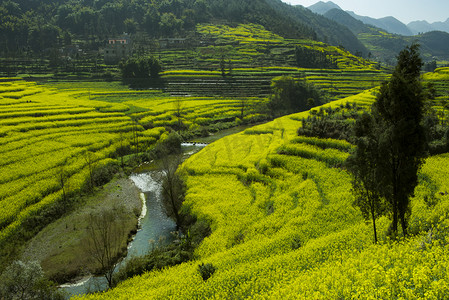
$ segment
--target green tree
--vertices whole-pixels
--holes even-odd
[[[14,299],[64,299],[63,295],[57,291],[56,285],[45,277],[42,269],[38,262],[29,262],[25,263],[21,261],[13,261],[10,266],[6,268],[0,277],[0,298],[5,300]]]
[[[128,18],[124,20],[124,24],[126,32],[129,33],[133,34],[137,32],[138,27],[138,23],[132,18]]]
[[[160,35],[159,24],[161,20],[161,18],[160,14],[157,9],[157,8],[152,5],[145,14],[143,22],[143,26],[148,34],[152,37],[157,37]]]
[[[378,144],[376,128],[374,120],[369,114],[365,113],[356,122],[354,129],[356,144],[356,149],[346,161],[346,166],[353,175],[352,183],[353,187],[352,191],[355,197],[354,204],[359,207],[365,219],[371,219],[373,224],[374,242],[377,243],[378,239],[377,235],[376,222],[377,217],[383,214],[385,210],[385,203],[380,193],[381,187],[378,178],[379,174],[377,169],[377,165],[380,159],[378,149]]]
[[[288,113],[303,111],[311,108],[310,105],[320,105],[323,101],[323,97],[320,91],[316,87],[302,79],[296,79],[290,76],[281,76],[273,79],[271,84],[272,92],[273,92],[268,105],[274,115],[280,115]],[[314,99],[314,101],[308,100],[310,99]]]
[[[177,18],[174,14],[170,12],[171,13],[163,13],[160,20],[159,25],[160,30],[163,36],[173,36],[180,32],[183,25],[183,21],[182,20]]]
[[[361,163],[355,173],[357,178],[367,178],[364,187],[368,189],[370,193],[377,193],[388,202],[392,219],[391,230],[393,236],[397,235],[399,221],[402,228],[403,234],[407,236],[407,216],[410,211],[410,198],[418,181],[418,172],[425,156],[426,140],[422,124],[424,95],[423,89],[420,79],[420,71],[423,64],[419,54],[419,45],[414,44],[399,52],[397,64],[390,80],[382,85],[378,96],[372,107],[372,121],[369,129],[359,137],[359,141],[363,141],[367,139],[375,140],[367,144],[367,149],[356,150],[362,153],[366,151],[364,159],[371,161],[364,171]],[[371,171],[374,175],[365,177],[360,175]],[[357,146],[363,146],[362,142]]]
[[[119,64],[121,70],[123,79],[141,79],[158,78],[159,74],[162,69],[160,64],[158,60],[153,57],[139,57],[133,56],[126,61]]]
[[[159,78],[159,74],[162,69],[161,65],[159,61],[153,57],[143,56],[134,56],[125,61],[122,61],[119,65],[121,72],[123,82],[135,87],[146,87],[150,86],[154,84],[158,85],[160,83]]]
[[[380,92],[372,108],[373,117],[380,128],[379,135],[379,149],[380,159],[379,167],[382,172],[383,194],[392,207],[392,233],[396,235],[398,221],[400,221],[404,236],[407,234],[407,222],[406,218],[409,211],[410,198],[418,182],[418,172],[423,162],[425,155],[426,142],[424,130],[422,125],[424,96],[423,89],[420,79],[420,73],[423,63],[420,57],[418,44],[414,44],[399,52],[398,62],[389,82],[382,85]]]

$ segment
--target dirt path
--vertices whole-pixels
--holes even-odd
[[[142,205],[139,190],[129,178],[123,176],[114,178],[112,181],[99,190],[93,195],[89,196],[85,204],[70,214],[65,216],[46,227],[27,244],[21,258],[23,260],[36,260],[40,262],[44,270],[49,277],[59,283],[63,283],[78,277],[89,274],[95,271],[95,264],[87,253],[86,247],[87,233],[87,219],[90,214],[106,209],[111,209],[123,208],[123,212],[127,220],[122,224],[127,232],[131,232],[137,228],[137,219],[140,214]],[[124,242],[122,249],[126,249],[126,243]]]

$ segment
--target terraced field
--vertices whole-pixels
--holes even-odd
[[[89,174],[89,165],[98,167],[113,164],[120,143],[119,139],[120,133],[125,133],[131,130],[132,124],[131,119],[121,112],[122,108],[112,104],[74,97],[69,93],[59,93],[36,84],[22,81],[5,81],[0,82],[0,137],[1,169],[0,198],[1,202],[0,219],[0,238],[2,242],[24,226],[34,226],[30,220],[52,207],[55,203],[62,202],[64,197],[74,193],[78,193],[86,187]],[[25,220],[31,222],[24,225]]]
[[[440,119],[442,119],[447,122],[448,117],[449,113],[449,68],[437,68],[434,72],[425,74],[423,78],[426,83],[432,83],[435,89],[435,99],[433,100],[433,104],[436,110],[438,111]]]
[[[253,24],[243,24],[233,27],[224,25],[220,26],[203,24],[197,26],[200,44],[190,48],[168,49],[160,49],[155,55],[161,59],[165,69],[161,76],[167,82],[166,91],[173,95],[195,95],[256,96],[266,97],[270,92],[270,84],[273,77],[285,75],[296,77],[303,77],[322,88],[329,94],[331,100],[335,100],[359,93],[367,89],[377,86],[389,77],[384,71],[378,70],[375,63],[355,56],[343,49],[315,41],[286,39],[266,30],[261,26]],[[295,47],[305,48],[313,50],[335,60],[336,69],[312,69],[299,67],[295,57]]]
[[[103,172],[99,171],[117,167],[121,155],[145,151],[150,149],[160,140],[165,138],[168,133],[166,129],[182,122],[186,129],[195,130],[204,126],[224,122],[227,127],[237,125],[236,119],[251,122],[266,117],[257,113],[258,109],[266,100],[258,98],[172,98],[159,91],[131,91],[125,86],[115,83],[59,83],[40,85],[18,79],[14,81],[6,78],[0,81],[0,164],[1,168],[0,193],[0,241],[4,241],[25,228],[33,228],[40,215],[58,214],[58,209],[67,201],[88,188],[92,183],[91,179],[101,181]],[[179,119],[175,112],[180,112]]]
[[[365,223],[360,212],[352,206],[350,175],[341,167],[353,146],[341,141],[298,137],[296,133],[302,119],[314,113],[304,112],[281,118],[216,141],[188,160],[182,168],[187,180],[186,206],[197,216],[211,223],[212,233],[196,250],[195,261],[130,279],[108,293],[85,297],[92,299],[168,298],[183,299],[237,298],[256,297],[273,299],[326,298],[374,297],[381,298],[442,298],[449,293],[447,263],[449,215],[447,169],[440,167],[449,164],[449,156],[445,154],[429,158],[422,169],[409,220],[412,237],[396,243],[390,242],[385,235],[389,222],[385,216],[377,221],[382,243],[373,246],[370,224]],[[204,25],[197,30],[214,43],[198,48],[197,52],[180,49],[160,52],[163,61],[172,65],[161,74],[168,85],[165,90],[133,91],[118,83],[59,82],[41,85],[17,79],[0,79],[0,244],[10,239],[21,230],[35,226],[42,215],[59,213],[57,207],[92,184],[92,169],[106,170],[117,166],[124,147],[127,154],[147,150],[166,137],[168,129],[186,129],[199,132],[206,127],[218,130],[246,122],[255,122],[268,118],[262,108],[267,101],[271,79],[282,74],[303,77],[326,90],[334,101],[322,107],[344,107],[350,102],[366,108],[374,101],[376,89],[369,90],[388,77],[371,63],[351,56],[341,49],[314,42],[285,40],[253,25],[242,25],[234,29]],[[338,69],[306,69],[292,66],[294,44],[336,54]],[[447,99],[446,68],[423,77],[427,81],[434,82],[437,89],[436,107],[445,113],[440,101]],[[217,270],[206,282],[201,278],[197,267],[202,263],[211,263]],[[221,60],[217,52],[232,56],[231,62],[225,57],[224,77],[220,69]],[[277,64],[264,65],[268,57]]]
[[[441,298],[449,292],[447,266],[449,222],[448,216],[449,206],[445,192],[449,190],[448,169],[439,167],[449,163],[449,156],[445,154],[428,158],[420,174],[420,183],[412,200],[412,212],[409,219],[412,237],[396,242],[389,241],[385,235],[389,222],[385,216],[377,220],[382,242],[374,246],[371,225],[365,222],[359,210],[352,206],[350,175],[338,166],[347,156],[352,146],[342,141],[297,137],[296,132],[302,118],[307,117],[309,112],[284,117],[214,142],[184,163],[182,170],[186,175],[188,190],[185,204],[200,218],[211,221],[212,234],[196,249],[194,261],[160,271],[150,272],[127,281],[107,293],[83,297],[83,299],[121,299],[138,298],[161,299],[216,299],[239,298],[289,299],[386,298]],[[367,92],[328,104],[323,107],[345,107],[347,102],[365,106],[374,100],[375,90]],[[205,281],[197,270],[202,263],[213,265],[217,270]]]
[[[124,113],[146,129],[158,128],[163,127],[195,131],[204,126],[213,131],[215,126],[217,130],[238,125],[242,122],[250,123],[267,119],[268,117],[265,107],[268,99],[259,97],[190,97],[172,96],[160,90],[149,90],[137,91],[129,90],[124,86],[117,83],[105,84],[97,82],[85,83],[62,83],[48,84],[62,91],[72,92],[83,97],[87,97],[92,100],[109,103],[115,107],[120,107]]]

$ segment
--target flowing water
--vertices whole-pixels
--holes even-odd
[[[157,171],[151,171],[131,175],[130,178],[141,191],[140,196],[142,200],[142,212],[139,221],[139,229],[133,239],[128,246],[128,255],[120,261],[116,267],[116,271],[129,260],[132,256],[142,256],[149,252],[154,247],[160,244],[165,244],[171,242],[173,238],[172,232],[176,230],[176,224],[165,215],[161,203],[161,186],[157,179]],[[66,294],[68,298],[72,296],[77,295],[106,290],[108,287],[105,277],[90,276],[83,279],[76,283],[61,285],[60,287]],[[197,152],[207,144],[197,144],[183,143],[182,147],[185,159]]]

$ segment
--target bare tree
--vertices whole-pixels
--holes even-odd
[[[183,125],[182,121],[183,111],[183,101],[178,97],[174,102],[174,111],[175,109],[174,115],[177,119],[178,124],[178,130],[181,130]]]
[[[246,106],[247,106],[247,99],[243,97],[240,99],[241,113],[240,119],[243,120]]]
[[[137,120],[135,120],[134,122],[133,120],[132,131],[132,140],[135,147],[136,154],[139,154],[139,126]]]
[[[83,156],[85,161],[88,168],[89,173],[89,177],[90,189],[93,189],[94,187],[93,173],[95,168],[96,162],[96,158],[94,153],[90,151],[84,151]]]
[[[62,166],[58,167],[56,176],[59,184],[63,193],[63,197],[64,209],[66,205],[68,200],[69,182],[69,178],[70,176],[66,170],[65,169],[64,165],[60,165]]]
[[[116,151],[118,156],[120,157],[121,163],[121,167],[124,168],[124,156],[130,153],[131,151],[131,149],[126,137],[124,133],[122,132],[120,132],[119,137],[119,146]]]
[[[88,253],[99,265],[108,283],[109,287],[112,287],[112,276],[115,270],[117,262],[121,252],[122,243],[126,238],[126,234],[122,225],[120,209],[115,209],[111,211],[103,211],[99,213],[90,215],[88,221]]]
[[[178,166],[181,164],[181,155],[172,155],[170,156],[166,156],[161,159],[159,167],[159,181],[162,187],[162,202],[166,215],[171,218],[176,222],[176,228],[178,231],[182,224],[182,217],[180,211],[183,201],[184,201],[185,185],[180,175],[177,171]]]

